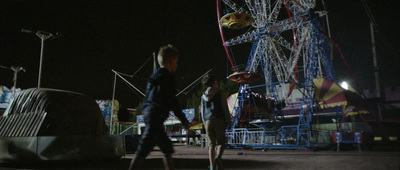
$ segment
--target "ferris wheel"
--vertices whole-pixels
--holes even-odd
[[[328,13],[325,11],[315,11],[316,0],[246,0],[242,1],[236,0],[217,0],[217,10],[220,34],[233,73],[227,77],[241,84],[238,91],[237,104],[233,113],[235,119],[234,126],[239,127],[239,121],[243,118],[246,107],[246,103],[252,103],[251,99],[251,95],[255,88],[264,87],[259,91],[263,98],[273,99],[275,106],[272,110],[276,110],[278,104],[283,104],[295,87],[301,87],[302,99],[302,108],[300,112],[299,124],[310,126],[312,114],[312,109],[303,109],[313,107],[313,78],[324,78],[335,81],[336,74],[333,68],[328,39],[322,32],[319,22]],[[237,61],[246,56],[235,56],[237,49],[244,50],[240,47],[246,45],[252,44],[248,50],[247,63],[240,63]]]

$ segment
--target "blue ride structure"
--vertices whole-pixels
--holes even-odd
[[[320,23],[325,19],[326,11],[316,11],[316,0],[246,0],[242,1],[226,0],[217,0],[217,13],[222,42],[228,58],[232,72],[227,78],[240,83],[236,99],[232,99],[233,128],[226,133],[229,145],[233,147],[242,147],[288,149],[300,149],[313,148],[315,145],[312,138],[312,120],[315,108],[314,89],[313,81],[317,78],[324,78],[334,82],[336,75],[332,62],[331,51],[328,36],[323,35],[324,30]],[[301,95],[301,99],[298,103],[297,124],[282,124],[282,109],[287,106],[286,101],[295,89]],[[242,57],[246,50],[250,52],[248,57]],[[250,127],[259,127],[254,129]]]

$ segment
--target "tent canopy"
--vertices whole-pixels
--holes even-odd
[[[339,85],[335,82],[323,78],[314,79],[314,95],[316,102],[319,106],[322,109],[339,106],[342,107],[343,111],[347,115],[355,115],[361,113],[370,113],[366,109],[366,102],[360,95],[356,93],[351,91],[345,90]]]

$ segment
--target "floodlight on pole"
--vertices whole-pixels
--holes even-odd
[[[54,36],[50,33],[45,32],[41,31],[37,31],[39,32],[36,32],[36,35],[41,39],[41,43],[40,60],[39,68],[38,83],[38,88],[42,87],[41,86],[41,82],[42,68],[43,58],[44,44],[45,40],[46,40]]]
[[[15,71],[14,72],[14,75],[13,80],[14,84],[13,91],[13,97],[15,98],[16,91],[17,85],[16,87],[17,81],[17,76],[18,72],[22,70],[23,71],[25,72],[25,69],[23,67],[13,66],[12,65],[11,70]]]
[[[37,30],[39,31],[34,31],[25,29],[21,29],[21,32],[32,34],[34,34],[41,39],[41,43],[40,60],[39,67],[38,84],[38,88],[42,87],[41,86],[42,67],[43,63],[43,58],[44,44],[45,40],[52,38],[53,39],[60,37],[60,36],[62,36],[57,33],[54,35],[51,33],[43,31]]]
[[[349,88],[349,87],[346,81],[343,81],[340,85],[343,89],[348,90]]]

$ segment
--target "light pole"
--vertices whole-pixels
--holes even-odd
[[[40,61],[39,67],[38,84],[38,88],[42,87],[41,86],[41,80],[42,70],[43,56],[44,44],[45,40],[46,40],[54,36],[50,33],[41,31],[37,31],[36,34],[41,40],[41,44]]]
[[[16,91],[17,77],[18,72],[22,70],[23,71],[25,72],[26,70],[22,67],[15,66],[7,67],[0,65],[0,68],[13,70],[14,71],[13,84],[14,82],[13,91],[13,97],[15,98]]]
[[[46,40],[50,38],[54,39],[59,37],[62,35],[58,35],[58,33],[57,32],[55,37],[52,33],[51,33],[39,30],[35,32],[31,30],[23,29],[20,31],[26,33],[34,34],[40,38],[41,40],[41,44],[40,61],[39,67],[38,84],[38,88],[42,87],[41,86],[41,82],[42,68],[43,58],[44,44],[45,40]]]
[[[25,69],[22,67],[12,66],[11,68],[14,72],[13,83],[14,81],[13,96],[15,98],[16,91],[17,85],[16,87],[17,81],[17,76],[18,72],[22,70],[23,71],[25,72]]]
[[[378,99],[378,114],[379,120],[382,120],[382,103],[383,99],[381,99],[382,95],[381,94],[380,84],[379,69],[378,61],[377,57],[376,48],[375,38],[374,29],[374,25],[371,21],[370,25],[371,35],[372,50],[373,58],[374,73],[375,77],[376,96]]]

